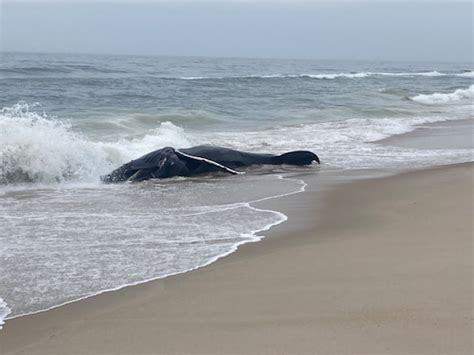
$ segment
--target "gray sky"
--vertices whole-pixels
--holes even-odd
[[[410,1],[353,0],[347,1],[244,1],[186,1],[182,0],[170,2],[153,0],[139,2],[87,1],[78,2],[57,1],[46,3],[39,1],[0,0],[1,22],[1,39],[0,48],[5,51],[135,54],[197,56],[356,59],[459,61],[472,61],[472,25],[473,15],[471,2],[414,0]]]

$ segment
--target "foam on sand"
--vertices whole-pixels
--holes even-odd
[[[2,300],[4,299],[0,298],[0,330],[3,329],[4,320],[11,312],[10,308],[7,307],[7,303]]]

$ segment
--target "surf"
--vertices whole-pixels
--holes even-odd
[[[55,183],[97,181],[99,176],[105,173],[114,166],[157,147],[178,142],[183,146],[190,145],[182,129],[168,122],[164,122],[141,138],[129,140],[121,139],[113,142],[93,141],[79,132],[73,130],[72,125],[66,121],[33,111],[39,108],[39,104],[29,104],[21,102],[9,107],[4,107],[0,112],[0,184],[23,183]]]
[[[472,85],[468,88],[464,89],[458,89],[453,92],[447,93],[420,94],[411,98],[412,101],[414,101],[425,104],[443,104],[454,103],[459,102],[465,100],[472,100],[474,97],[474,85]]]

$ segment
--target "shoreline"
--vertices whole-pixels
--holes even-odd
[[[307,185],[303,180],[286,177],[282,175],[277,175],[278,179],[291,180],[301,182],[301,188],[298,190],[278,195],[263,198],[251,201],[245,203],[249,209],[262,212],[270,212],[280,216],[281,220],[264,226],[256,230],[249,231],[253,238],[252,240],[243,241],[234,245],[233,249],[223,254],[214,257],[204,264],[192,268],[183,272],[179,272],[122,285],[110,289],[106,289],[99,292],[87,295],[52,306],[48,308],[7,317],[3,318],[3,322],[14,319],[35,315],[41,313],[50,311],[60,307],[66,306],[73,303],[78,302],[107,293],[119,291],[125,288],[137,286],[151,282],[177,276],[206,267],[236,252],[242,245],[256,243],[261,241],[268,236],[260,234],[268,231],[276,226],[285,222],[288,220],[288,216],[276,210],[255,207],[253,204],[258,204],[265,201],[283,198],[289,196],[297,194],[304,193]],[[10,310],[9,315],[11,312],[7,303],[6,308]]]
[[[35,346],[39,344],[46,346],[44,352],[59,353],[59,349],[66,350],[60,346],[79,338],[83,340],[88,339],[86,335],[96,331],[105,332],[94,325],[95,321],[90,324],[85,320],[91,318],[103,323],[107,317],[118,320],[113,311],[109,314],[111,306],[117,312],[122,307],[128,309],[129,315],[135,313],[133,307],[142,308],[140,300],[149,300],[157,292],[165,292],[170,285],[176,289],[188,288],[200,290],[199,281],[196,285],[196,278],[202,281],[203,277],[207,285],[218,289],[223,286],[229,286],[230,280],[219,286],[222,279],[213,280],[212,273],[227,273],[235,276],[236,271],[247,261],[256,263],[268,278],[271,266],[267,263],[258,263],[258,259],[263,258],[274,253],[281,253],[283,248],[300,248],[308,244],[308,234],[313,234],[316,228],[324,234],[309,244],[327,245],[324,233],[334,234],[341,226],[328,225],[324,220],[328,218],[324,211],[329,207],[314,202],[316,198],[332,196],[346,190],[352,191],[355,185],[371,185],[392,179],[396,181],[407,176],[425,175],[442,171],[449,176],[455,174],[449,172],[455,170],[469,170],[472,177],[472,162],[445,167],[438,167],[386,177],[350,182],[326,192],[318,191],[318,185],[317,177],[311,181],[307,193],[286,197],[283,201],[277,200],[257,202],[257,208],[265,208],[272,207],[283,213],[289,217],[290,222],[280,224],[272,229],[264,239],[257,243],[247,243],[239,247],[237,251],[203,268],[131,287],[125,287],[118,291],[105,293],[85,299],[47,311],[15,318],[9,319],[0,333],[0,344],[5,344],[4,353],[29,353],[27,343],[35,347],[35,352],[41,353],[41,349]],[[215,351],[220,349],[214,347],[193,349],[193,348],[173,349],[173,340],[169,339],[167,348],[162,348],[158,351],[168,352]],[[74,349],[80,351],[93,353],[100,349],[98,342]],[[149,344],[143,344],[142,348],[137,343],[135,348],[127,348],[131,352],[145,353],[150,351]],[[83,323],[78,336],[66,331],[72,327],[78,322]],[[238,324],[239,315],[234,313],[234,318],[225,318],[225,324],[231,325],[235,320]],[[243,353],[251,349],[257,352],[266,348],[258,348],[258,341],[253,347],[242,349]],[[308,276],[306,270],[300,270],[299,282],[305,283],[304,276]],[[67,336],[58,336],[58,331],[63,328],[70,336],[74,335],[72,339]],[[117,333],[111,329],[102,334],[104,339]],[[105,347],[103,353],[116,352],[118,343],[110,349]],[[133,332],[138,339],[146,337],[142,332]],[[296,347],[285,350],[303,350],[297,352],[304,352],[310,349]],[[190,300],[183,301],[182,307],[188,308]],[[150,319],[144,322],[150,326],[161,328],[159,324],[150,325]],[[243,287],[240,293],[250,292],[251,288]],[[285,290],[284,283],[276,288],[281,292]],[[271,295],[264,293],[264,297],[271,303]],[[159,308],[166,308],[166,304],[153,304]],[[187,329],[184,323],[176,329]],[[178,292],[174,297],[186,297]],[[244,273],[250,280],[254,275]],[[314,220],[314,216],[323,216],[318,220]],[[180,322],[186,318],[181,314]],[[121,326],[122,331],[129,328]],[[257,300],[257,305],[264,306]],[[245,306],[252,308],[251,303]],[[342,216],[350,220],[350,216]],[[321,252],[313,250],[317,255]],[[208,311],[214,311],[212,306]],[[278,306],[284,308],[283,303]],[[319,308],[318,304],[312,306]],[[54,340],[50,343],[47,339]],[[140,329],[148,334],[146,330]],[[149,303],[145,306],[150,307]]]
[[[254,239],[243,241],[235,245],[233,249],[221,255],[217,256],[204,264],[192,268],[183,272],[179,272],[122,285],[110,289],[106,289],[93,294],[87,295],[52,306],[41,310],[10,316],[11,309],[7,317],[3,318],[3,327],[6,321],[32,316],[53,310],[105,294],[122,290],[131,287],[135,287],[172,277],[177,277],[207,267],[236,252],[244,245],[258,243],[267,238],[274,238],[279,234],[274,232],[276,227],[288,221],[288,215],[278,210],[274,206],[270,201],[276,200],[290,196],[304,193],[308,184],[302,179],[312,175],[314,173],[286,173],[288,176],[277,175],[278,179],[291,180],[301,182],[301,189],[279,195],[271,196],[247,202],[248,208],[258,211],[267,211],[282,216],[281,220],[250,232]],[[339,186],[363,179],[370,179],[396,175],[409,171],[414,171],[424,169],[422,168],[412,170],[372,169],[351,170],[347,176],[347,172],[339,170],[333,170],[328,173],[323,173],[323,176],[318,176],[322,181],[318,183],[317,189],[320,194],[335,189]],[[328,181],[333,178],[340,179],[338,182]],[[268,232],[272,234],[271,236],[260,233]],[[290,229],[293,230],[295,226],[291,225]],[[9,309],[9,306],[7,302],[5,307]]]

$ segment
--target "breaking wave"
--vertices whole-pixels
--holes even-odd
[[[67,181],[97,181],[100,175],[107,173],[112,168],[158,147],[169,145],[187,146],[189,143],[182,129],[168,122],[161,123],[157,128],[141,138],[132,140],[121,140],[114,142],[95,142],[90,140],[82,134],[75,132],[70,124],[30,110],[31,106],[24,103],[19,103],[11,107],[3,108],[0,112],[0,184],[33,182],[52,183],[59,183]]]
[[[356,168],[367,164],[375,166],[391,165],[393,157],[388,156],[380,158],[367,143],[414,130],[418,125],[452,119],[446,115],[432,116],[360,118],[278,127],[262,130],[204,131],[194,130],[186,131],[170,122],[162,122],[157,124],[156,128],[144,130],[139,138],[127,139],[123,138],[113,141],[95,141],[77,131],[68,123],[30,110],[31,107],[23,102],[8,108],[3,108],[0,112],[0,185],[26,183],[98,182],[100,177],[124,163],[156,149],[166,146],[182,148],[200,144],[210,144],[226,146],[238,149],[278,153],[290,150],[305,149],[315,150],[325,155],[324,163],[335,167]],[[460,89],[450,94],[420,95],[412,99],[421,102],[436,103],[473,97],[474,84],[468,89]],[[346,156],[358,152],[359,160],[347,161]]]
[[[186,80],[213,80],[236,79],[266,79],[289,78],[297,78],[320,79],[332,80],[340,78],[353,79],[372,77],[416,77],[414,76],[430,77],[451,76],[451,75],[463,77],[473,77],[473,72],[454,73],[443,73],[436,71],[428,71],[426,72],[364,72],[342,73],[344,72],[336,73],[317,73],[311,74],[307,73],[297,74],[266,74],[252,75],[236,76],[214,77],[193,76],[185,77],[180,77],[177,79]]]
[[[458,102],[462,100],[471,99],[471,101],[474,97],[474,85],[472,85],[466,89],[458,89],[451,93],[444,93],[422,94],[418,95],[411,98],[411,100],[421,103],[426,104],[443,104],[455,102]]]
[[[338,121],[303,124],[291,127],[285,126],[277,127],[263,131],[258,130],[245,132],[246,140],[234,132],[214,132],[203,136],[205,141],[211,141],[217,145],[224,145],[243,150],[260,150],[270,149],[276,152],[283,152],[288,150],[307,149],[314,149],[327,152],[332,149],[346,147],[348,152],[366,143],[375,142],[392,136],[410,132],[420,125],[451,120],[445,116],[428,116],[424,117],[371,118],[355,118]],[[344,166],[349,166],[351,162],[347,161]],[[285,139],[276,139],[274,138],[285,136]]]
[[[455,75],[459,77],[474,78],[474,72],[472,71],[466,71],[466,72],[455,74]]]

